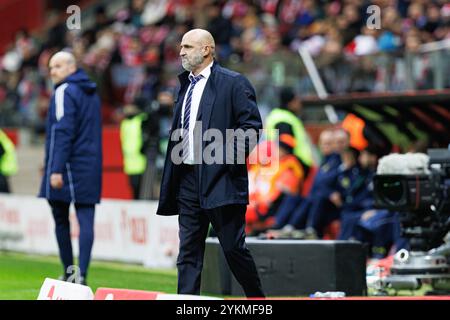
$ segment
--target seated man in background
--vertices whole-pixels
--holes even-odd
[[[355,230],[355,239],[364,243],[369,247],[369,258],[377,260],[385,258],[389,255],[403,248],[408,249],[408,243],[405,238],[401,238],[401,229],[399,216],[398,212],[394,212],[384,209],[377,210],[373,209],[364,212],[357,224]]]
[[[353,191],[351,188],[354,182],[358,177],[360,172],[358,164],[358,158],[359,154],[358,150],[352,147],[347,147],[341,154],[342,163],[338,168],[334,183],[336,184],[330,186],[334,191],[329,192],[322,197],[313,199],[307,218],[305,232],[305,237],[311,239],[322,239],[324,234],[325,227],[333,221],[338,219],[342,219],[341,211],[343,202],[348,200],[351,196]]]
[[[388,256],[391,251],[397,251],[408,246],[408,241],[401,237],[401,230],[399,213],[383,209],[377,209],[369,208],[367,211],[363,212],[359,219],[354,227],[353,236],[356,240],[360,241],[368,245],[369,251],[369,257],[372,259],[382,259]],[[378,163],[378,159],[385,153],[375,148],[370,146],[361,153],[360,161],[362,167],[366,166],[374,176]],[[367,200],[371,199],[367,196]]]
[[[342,240],[355,239],[356,231],[356,227],[362,215],[365,211],[373,208],[373,185],[372,181],[374,176],[377,163],[377,156],[374,152],[367,148],[360,153],[357,149],[349,148],[344,154],[346,166],[339,175],[338,180],[338,190],[331,195],[330,199],[341,211],[340,219],[341,223],[338,239]]]
[[[324,183],[326,179],[334,175],[337,168],[341,162],[339,154],[335,152],[336,143],[334,142],[333,130],[325,130],[320,134],[319,141],[319,147],[322,157],[322,162],[317,174],[316,174],[313,185],[311,190],[311,194],[316,194],[319,190],[319,189],[324,187]],[[289,224],[295,210],[305,199],[299,194],[292,195],[286,195],[283,200],[278,209],[275,216],[275,223],[272,229],[280,229]]]
[[[280,135],[279,150],[279,162],[275,161],[265,164],[258,163],[252,166],[249,171],[249,205],[247,206],[246,221],[246,230],[247,234],[256,235],[272,227],[274,223],[274,215],[283,198],[288,195],[299,194],[301,189],[304,177],[304,172],[302,166],[296,156],[292,154],[295,144],[294,136],[285,134]],[[270,144],[271,149],[277,147],[273,142],[265,141],[259,146]]]
[[[323,157],[321,165],[314,179],[313,185],[308,196],[304,199],[298,195],[295,197],[286,197],[279,209],[276,216],[277,222],[274,228],[283,228],[279,233],[275,232],[274,236],[284,237],[289,238],[293,237],[298,238],[321,238],[325,227],[332,221],[339,217],[339,211],[329,200],[330,194],[335,190],[339,166],[341,165],[341,158],[340,153],[348,146],[349,140],[348,134],[340,128],[333,130],[324,130],[321,134],[319,140],[319,147]]]

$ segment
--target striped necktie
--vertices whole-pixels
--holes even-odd
[[[183,128],[182,143],[183,151],[182,158],[184,162],[187,158],[189,153],[189,129],[191,106],[193,91],[195,84],[203,77],[201,74],[196,77],[195,77],[191,75],[190,74],[189,79],[191,83],[188,91],[185,105],[183,123]]]

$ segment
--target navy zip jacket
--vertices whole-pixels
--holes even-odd
[[[315,177],[310,193],[311,196],[315,197],[319,197],[328,198],[335,189],[339,172],[339,167],[341,164],[341,160],[340,155],[336,153],[332,153],[332,154],[325,156],[321,165]]]
[[[101,105],[96,86],[81,68],[77,71],[55,86],[55,91],[51,99],[47,117],[46,136],[45,170],[41,185],[39,196],[51,200],[89,204],[100,203],[102,176]],[[61,189],[53,189],[50,184],[50,176],[54,173],[59,173],[63,175],[64,185]]]
[[[224,157],[229,158],[226,154],[226,129],[241,129],[245,131],[251,129],[257,132],[262,128],[262,122],[256,101],[256,95],[254,89],[246,77],[240,74],[222,67],[215,62],[211,68],[211,74],[207,82],[201,99],[198,118],[202,120],[202,134],[207,130],[213,128],[219,130],[224,137],[223,141]],[[248,177],[246,164],[221,164],[217,163],[209,165],[202,161],[198,166],[199,196],[200,205],[202,209],[211,209],[222,206],[234,204],[248,204]],[[173,148],[177,142],[169,141],[161,185],[159,204],[157,214],[162,215],[173,215],[180,214],[177,201],[180,172],[180,166],[172,162],[171,155]],[[184,97],[189,86],[188,71],[179,75],[180,87],[175,103],[174,116],[171,131],[181,127],[181,113]],[[249,154],[252,146],[246,140],[245,149],[245,157]],[[203,151],[209,143],[202,141]],[[235,146],[235,158],[237,151]]]

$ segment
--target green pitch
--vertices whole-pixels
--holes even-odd
[[[38,296],[40,288],[46,277],[57,279],[62,272],[60,263],[58,257],[50,256],[52,257],[5,252],[0,251],[0,300],[35,300]],[[168,293],[176,293],[177,283],[177,276],[176,269],[156,270],[158,269],[149,269],[136,265],[118,263],[102,262],[94,260],[91,264],[90,271],[88,278],[88,284],[94,293],[98,287],[121,288],[151,291],[158,291]],[[424,285],[421,289],[414,291],[407,290],[398,292],[388,290],[390,296],[396,295],[403,296],[422,296],[427,291],[432,288],[428,285]],[[374,295],[373,290],[369,290],[369,295]]]
[[[48,257],[5,252],[0,252],[0,300],[35,300],[38,296],[40,288],[46,277],[56,279],[62,274],[62,269],[58,257]],[[122,288],[131,289],[153,291],[159,291],[167,293],[176,293],[177,283],[177,278],[176,269],[159,270],[153,269],[148,269],[141,266],[117,263],[99,262],[94,260],[91,264],[88,279],[88,284],[94,293],[98,287]]]

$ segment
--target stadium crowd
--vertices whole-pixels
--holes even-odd
[[[42,132],[51,86],[46,80],[48,59],[53,53],[67,47],[72,49],[79,62],[99,85],[101,89],[105,122],[120,122],[122,107],[143,96],[149,103],[155,99],[161,87],[176,87],[176,75],[180,69],[178,55],[178,45],[181,35],[192,27],[201,27],[209,30],[216,40],[218,60],[223,64],[250,64],[259,58],[285,55],[283,59],[290,59],[300,46],[306,48],[315,59],[330,92],[386,90],[376,79],[384,77],[371,60],[362,60],[354,71],[354,75],[345,81],[333,81],[350,72],[339,68],[342,57],[348,59],[397,50],[417,52],[421,44],[450,38],[450,5],[444,0],[379,0],[375,1],[353,0],[300,0],[234,0],[230,1],[194,0],[130,0],[127,6],[116,12],[110,12],[103,5],[96,8],[92,26],[87,29],[84,25],[81,30],[66,30],[66,12],[49,11],[44,30],[30,34],[29,30],[20,30],[8,49],[0,59],[0,125],[27,125],[35,128],[37,132]],[[381,8],[381,29],[368,29],[365,23],[368,18],[367,7],[374,4]],[[418,64],[415,73],[425,88],[427,84],[426,59]],[[262,65],[255,67],[260,71],[265,71]]]

